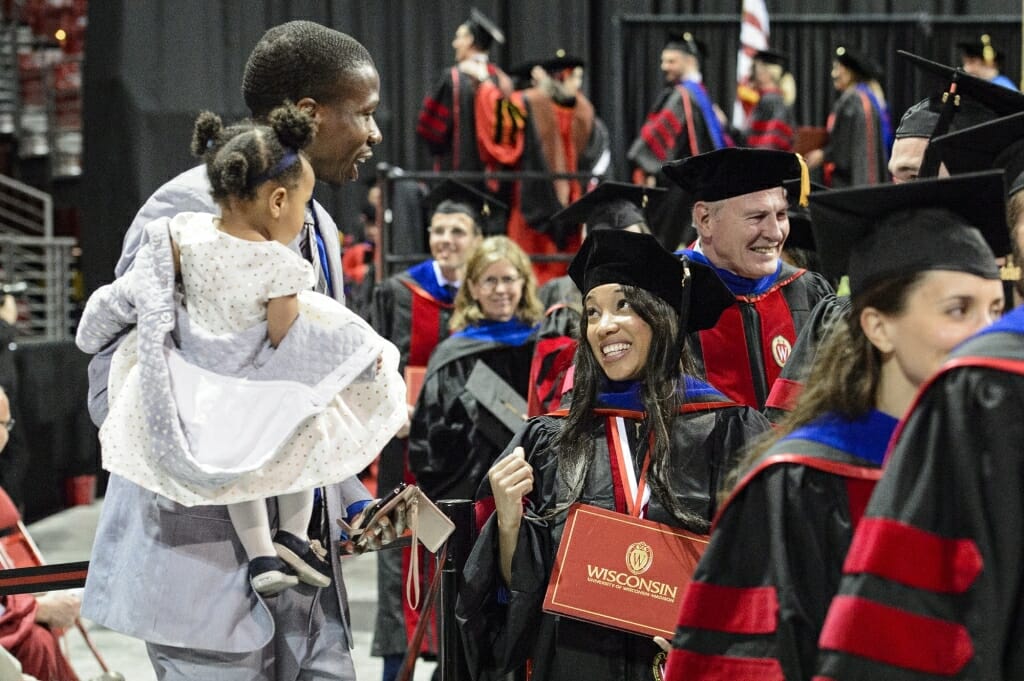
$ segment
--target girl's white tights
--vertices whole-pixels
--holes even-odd
[[[227,505],[231,521],[249,560],[262,556],[276,556],[272,541],[266,500],[261,499]],[[308,526],[312,513],[314,497],[313,489],[277,496],[278,516],[279,529],[286,531],[302,539],[306,539]]]

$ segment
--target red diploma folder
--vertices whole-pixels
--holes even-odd
[[[829,141],[829,136],[827,128],[806,126],[799,126],[796,131],[794,149],[795,152],[804,155],[813,150],[825,147]]]
[[[659,635],[670,639],[674,635],[683,593],[708,542],[708,538],[662,524],[578,503],[570,507],[543,606],[544,611],[649,636]]]

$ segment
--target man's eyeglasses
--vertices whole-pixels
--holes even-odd
[[[0,426],[1,425],[9,432],[13,430],[16,423],[16,419],[12,418],[4,422],[0,422]]]
[[[427,229],[428,235],[437,238],[442,238],[446,236],[456,239],[467,238],[471,233],[462,227],[456,227],[432,226]]]
[[[490,276],[479,281],[480,288],[485,291],[494,291],[500,283],[506,287],[511,287],[523,281],[523,276],[506,276],[498,277]]]

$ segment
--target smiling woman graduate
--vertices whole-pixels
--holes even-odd
[[[572,679],[630,681],[651,678],[660,651],[650,638],[541,612],[543,600],[570,504],[579,502],[705,534],[725,474],[748,439],[768,429],[766,420],[754,410],[733,403],[715,389],[683,371],[690,363],[685,346],[685,333],[712,326],[733,298],[711,269],[698,263],[684,263],[662,248],[653,236],[622,231],[598,231],[590,235],[568,269],[585,300],[570,408],[532,419],[521,429],[489,473],[477,496],[477,519],[485,522],[464,571],[465,582],[456,611],[470,660],[479,680],[530,667],[533,681]]]

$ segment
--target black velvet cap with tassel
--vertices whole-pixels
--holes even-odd
[[[606,284],[628,285],[644,289],[663,300],[680,314],[683,326],[689,333],[714,327],[723,311],[735,303],[735,298],[711,267],[692,261],[683,261],[663,248],[653,235],[623,231],[603,230],[589,234],[569,267],[569,275],[582,293],[585,300],[588,293],[596,287]]]
[[[506,43],[505,35],[498,27],[496,23],[476,8],[471,8],[470,17],[466,23],[472,33],[476,46],[482,50],[488,50],[494,42],[502,45]]]
[[[666,164],[662,169],[667,177],[681,186],[692,201],[716,201],[782,186],[788,180],[801,179],[800,204],[806,205],[806,197],[810,190],[806,165],[798,154],[773,150],[732,147],[720,149]]]
[[[582,223],[587,225],[588,233],[603,229],[624,229],[637,224],[647,224],[645,213],[667,193],[665,189],[612,181],[605,181],[586,194],[551,217],[551,222],[560,226],[573,227]]]
[[[425,202],[428,209],[428,222],[435,212],[448,213],[463,213],[471,217],[484,234],[505,233],[509,207],[492,196],[463,183],[449,179],[436,186],[426,197]]]

